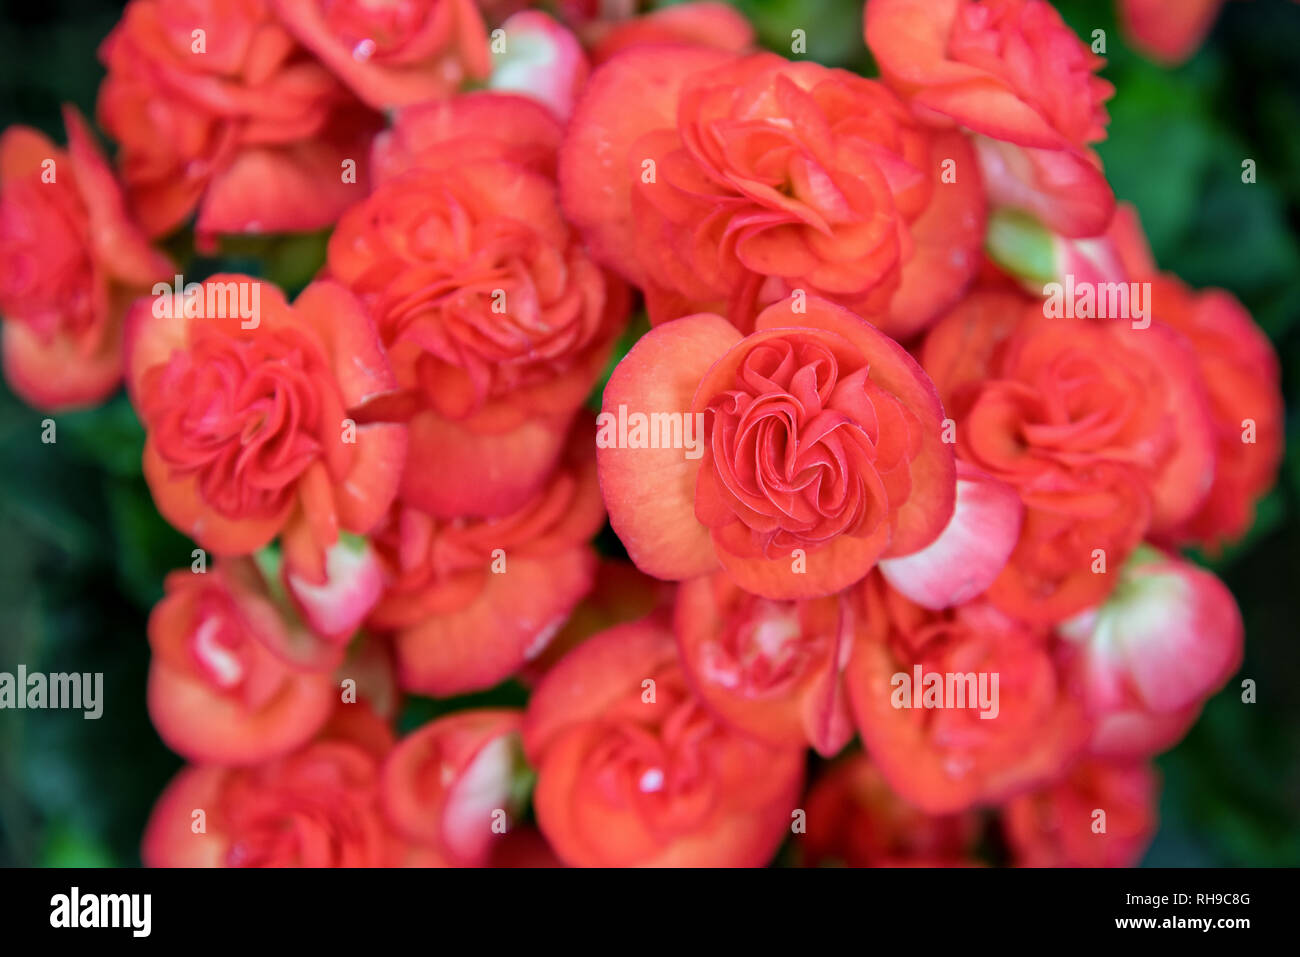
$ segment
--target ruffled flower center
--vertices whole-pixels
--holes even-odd
[[[382,862],[386,833],[373,807],[378,775],[372,759],[351,746],[325,743],[263,771],[243,772],[229,784],[222,803],[223,824],[231,837],[224,863],[232,867],[273,867],[292,866],[325,867],[373,866]]]
[[[1056,128],[1074,143],[1090,143],[1104,138],[1108,117],[1104,104],[1113,91],[1111,85],[1095,75],[1104,63],[1066,26],[1052,6],[1040,0],[987,0],[965,3],[955,20],[949,40],[949,55],[957,61],[973,65],[1002,79],[1025,101],[1036,106]]]
[[[898,482],[919,447],[919,422],[899,400],[873,383],[866,367],[845,371],[829,348],[811,337],[791,336],[757,343],[740,363],[733,388],[714,396],[708,407],[712,463],[727,510],[751,529],[755,554],[770,556],[797,547],[817,547],[843,535],[868,535],[887,519],[891,496],[884,477],[901,490]]]
[[[652,708],[642,702],[639,693],[611,716],[606,733],[587,756],[584,769],[587,790],[612,807],[632,807],[654,832],[666,834],[686,832],[699,825],[714,808],[720,792],[714,750],[720,731],[715,721],[692,696],[679,674],[660,674],[656,679],[657,704]]]
[[[322,373],[312,347],[291,334],[265,332],[255,342],[216,335],[198,337],[191,350],[176,353],[158,375],[152,394],[151,439],[175,475],[194,476],[203,499],[223,514],[234,517],[274,514],[287,504],[298,478],[322,455],[324,430],[342,426],[327,420],[325,404],[337,390]]]

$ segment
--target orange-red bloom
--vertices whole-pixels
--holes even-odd
[[[550,112],[523,96],[492,92],[473,92],[446,99],[423,103],[397,111],[391,127],[375,136],[372,161],[375,181],[382,183],[414,168],[435,168],[450,156],[461,164],[504,161],[550,178],[555,176],[557,151],[562,139],[563,127]]]
[[[829,302],[812,298],[773,304],[756,318],[754,333],[746,338],[719,316],[696,315],[658,326],[641,339],[616,368],[606,388],[597,437],[601,485],[612,524],[636,564],[648,575],[681,580],[723,567],[740,588],[771,598],[790,599],[828,595],[860,580],[881,557],[910,554],[933,541],[949,521],[955,502],[955,467],[951,448],[941,441],[943,412],[931,381],[898,344],[860,318]]]
[[[400,681],[404,688],[438,696],[490,688],[542,653],[592,584],[597,558],[588,543],[604,521],[588,430],[575,427],[566,456],[542,490],[514,512],[491,520],[440,520],[405,503],[396,505],[372,538],[385,571],[386,591],[369,620],[371,627],[394,631]]]
[[[442,149],[434,149],[423,135],[429,128],[418,118],[402,135],[424,162],[379,186],[371,197],[345,214],[329,245],[330,273],[355,291],[371,313],[401,384],[418,410],[411,422],[411,455],[402,486],[402,499],[439,517],[502,515],[519,507],[541,487],[561,451],[568,424],[601,372],[626,313],[627,301],[588,257],[559,212],[553,181],[535,170],[533,154],[509,135],[483,135],[482,154],[470,164],[454,148],[468,129],[453,121]],[[533,126],[557,125],[541,106],[514,96],[489,95],[448,112],[454,118],[467,108],[488,123],[514,113]]]
[[[572,119],[561,154],[560,181],[566,213],[586,234],[596,257],[644,289],[653,323],[704,310],[724,313],[746,332],[756,310],[797,290],[836,300],[900,337],[919,330],[960,295],[978,267],[984,226],[984,197],[971,144],[958,133],[935,134],[916,122],[895,95],[878,83],[810,62],[789,62],[767,52],[748,56],[681,44],[634,47],[614,57],[594,74]],[[943,176],[949,159],[959,171],[955,179]]]
[[[366,109],[282,27],[264,0],[195,0],[185,3],[133,0],[99,52],[109,73],[100,89],[97,112],[100,123],[120,146],[119,162],[132,207],[150,236],[169,233],[198,208],[198,234],[316,230],[334,222],[344,208],[365,194],[367,144],[379,126],[379,116]],[[354,160],[357,174],[349,181],[344,166]]]
[[[270,0],[283,25],[358,96],[374,108],[398,107],[452,94],[465,80],[484,80],[491,68],[486,27],[473,0],[411,0],[398,4],[379,4],[362,0]]]
[[[856,643],[845,674],[851,703],[865,747],[894,790],[906,801],[932,814],[950,813],[974,806],[997,803],[1025,788],[1053,780],[1082,749],[1089,730],[1080,705],[1072,697],[1046,631],[1009,618],[984,601],[975,601],[944,612],[934,612],[912,603],[872,575],[859,590],[868,631]]]
[[[1224,289],[1192,290],[1174,274],[1158,272],[1134,209],[1121,205],[1111,231],[1131,279],[1151,283],[1150,308],[1155,320],[1181,334],[1190,346],[1206,388],[1216,452],[1214,482],[1200,508],[1163,537],[1177,544],[1193,542],[1215,549],[1241,538],[1252,526],[1257,502],[1274,484],[1283,455],[1285,414],[1279,361],[1271,342],[1239,301]]]
[[[1146,765],[1128,762],[1114,763],[1093,760],[1079,763],[1061,782],[1011,800],[1003,810],[1003,828],[1017,864],[1029,867],[1132,867],[1138,864],[1155,832],[1159,783],[1155,772]]]
[[[22,126],[8,127],[0,137],[0,296],[0,314],[4,319],[4,371],[7,382],[25,401],[44,409],[54,410],[97,403],[113,392],[122,378],[122,325],[128,304],[171,270],[168,258],[150,247],[126,210],[122,193],[81,115],[70,107],[63,110],[69,148],[60,150],[38,131]]]
[[[1144,546],[1125,564],[1119,584],[1105,603],[1062,624],[1058,630],[1075,652],[1071,666],[1079,695],[1096,723],[1092,744],[1094,754],[1144,758],[1167,748],[1182,736],[1208,697],[1221,688],[1242,661],[1243,623],[1233,595],[1211,572]]]
[[[341,530],[365,534],[384,516],[396,492],[407,444],[404,425],[358,425],[349,410],[396,385],[382,349],[359,303],[339,284],[322,280],[309,286],[291,307],[273,285],[247,277],[221,274],[179,296],[169,293],[136,303],[128,320],[128,379],[134,404],[147,432],[143,469],[158,508],[169,521],[207,549],[221,555],[249,554],[281,535],[288,566],[301,580],[319,585],[328,581],[326,557]]]
[[[596,21],[582,29],[583,37],[592,45],[592,61],[599,65],[623,50],[642,45],[693,44],[737,52],[747,52],[753,49],[756,37],[754,27],[743,13],[727,3],[699,0],[695,2],[674,3],[625,20]]]
[[[519,730],[523,712],[507,709],[477,709],[457,712],[427,724],[401,740],[388,757],[382,771],[381,798],[390,820],[409,841],[427,846],[447,864],[482,867],[500,850],[506,836],[515,828],[521,796],[515,780],[524,769]]]
[[[1114,195],[1088,145],[1104,138],[1108,117],[1104,104],[1113,92],[1111,84],[1095,75],[1104,63],[1068,27],[1050,2],[1037,0],[867,0],[865,15],[865,36],[887,82],[905,98],[919,117],[940,126],[957,126],[974,133],[991,202],[1029,211],[1057,231],[1068,236],[1092,236],[1104,231],[1114,208]]]
[[[392,732],[362,704],[340,705],[332,720],[314,741],[278,760],[248,768],[228,769],[215,766],[191,766],[178,773],[156,803],[145,831],[141,852],[146,867],[359,867],[396,866],[407,861],[410,852],[383,815],[379,799],[381,764],[393,746]]]
[[[148,634],[153,657],[149,672],[148,707],[153,724],[169,747],[193,761],[208,764],[255,764],[284,754],[307,742],[325,724],[338,697],[329,669],[307,671],[281,657],[293,640],[289,633],[297,626],[276,607],[251,560],[237,559],[224,562],[204,573],[177,571],[166,577],[166,595],[151,612]]]
[[[689,693],[679,665],[671,630],[656,618],[608,630],[579,646],[548,673],[531,697],[524,727],[525,750],[538,775],[534,801],[539,826],[562,861],[575,866],[757,866],[767,863],[788,830],[804,773],[801,749],[774,750],[721,724]]]
[[[973,848],[980,832],[976,813],[968,811],[950,815],[928,815],[905,802],[892,791],[887,780],[866,755],[857,753],[835,763],[814,781],[805,800],[808,827],[798,846],[803,863],[809,866],[889,867],[959,867],[974,864]]]
[[[1192,55],[1205,39],[1222,7],[1225,0],[1117,0],[1121,21],[1131,43],[1150,57],[1167,64],[1177,64]]]
[[[774,602],[742,591],[723,573],[692,579],[679,586],[674,625],[683,669],[700,699],[730,725],[776,747],[812,746],[825,757],[835,756],[852,737],[854,730],[842,677],[857,631],[865,626],[846,593],[798,602]]]
[[[925,342],[921,362],[937,384],[955,424],[957,456],[1018,489],[1027,510],[1019,541],[1005,570],[992,585],[988,597],[1009,613],[1040,621],[1058,621],[1101,601],[1113,586],[1116,570],[1145,535],[1175,528],[1198,510],[1213,480],[1215,458],[1205,389],[1188,344],[1159,323],[1137,330],[1128,323],[1045,317],[1043,304],[1006,292],[975,292],[935,327]]]
[[[1152,307],[1156,319],[1183,334],[1192,346],[1207,390],[1217,455],[1213,484],[1201,507],[1168,535],[1175,541],[1205,543],[1214,548],[1241,538],[1253,525],[1256,504],[1275,482],[1284,451],[1284,410],[1279,362],[1274,347],[1240,302],[1228,292],[1215,289],[1193,292],[1174,276],[1166,275],[1153,280]]]

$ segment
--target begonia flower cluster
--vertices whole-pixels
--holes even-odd
[[[1134,207],[1117,200],[1098,154],[1115,91],[1098,56],[1046,0],[866,0],[860,30],[879,72],[869,77],[757,47],[754,28],[731,6],[562,3],[548,13],[501,1],[131,0],[99,51],[106,73],[94,112],[114,162],[79,111],[66,108],[66,148],[23,126],[0,136],[0,301],[5,379],[19,396],[50,414],[102,402],[123,385],[146,435],[142,470],[160,515],[191,539],[149,620],[148,712],[162,741],[189,763],[158,799],[141,845],[148,866],[394,866],[1135,865],[1153,835],[1159,784],[1150,759],[1177,743],[1242,662],[1243,621],[1229,589],[1186,555],[1240,540],[1280,466],[1284,427],[1278,363],[1269,341],[1231,293],[1192,288],[1154,263]],[[326,234],[320,267],[302,288],[266,275],[198,271],[233,237]],[[1123,3],[1141,45],[1170,60],[1190,53],[1215,4]],[[423,698],[437,702],[424,724],[402,719]],[[463,698],[507,687],[510,706]]]

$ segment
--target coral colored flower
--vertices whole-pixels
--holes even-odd
[[[1225,0],[1117,0],[1122,25],[1132,45],[1155,60],[1171,65],[1184,61],[1194,53],[1208,34]]]
[[[952,516],[956,482],[952,449],[941,440],[943,412],[931,382],[898,344],[855,315],[831,303],[813,298],[776,303],[757,316],[754,333],[746,338],[719,316],[696,315],[658,326],[642,337],[610,376],[597,433],[601,485],[612,524],[634,562],[646,573],[667,579],[685,579],[723,567],[739,587],[769,598],[790,599],[829,595],[863,578],[880,558],[910,554],[933,542]],[[680,435],[662,432],[665,418],[678,417]]]
[[[453,156],[458,164],[505,161],[549,178],[556,176],[556,153],[563,138],[563,128],[557,118],[539,104],[525,97],[499,92],[477,92],[420,104],[396,112],[392,126],[375,137],[372,160],[375,181],[383,182],[415,168],[434,168]]]
[[[539,827],[563,862],[576,866],[760,866],[768,862],[790,827],[803,776],[803,755],[800,749],[774,750],[721,724],[690,694],[678,663],[672,633],[663,621],[654,618],[616,627],[586,641],[551,670],[533,693],[524,724],[525,750],[538,775],[533,799]]]
[[[743,592],[724,573],[692,579],[679,586],[674,625],[684,671],[699,698],[729,724],[775,747],[813,747],[826,758],[836,755],[853,736],[854,730],[841,675],[862,624],[849,597],[843,594],[797,602],[776,602]]]
[[[1101,601],[1113,586],[1115,572],[1147,532],[1174,528],[1200,508],[1214,475],[1214,453],[1205,388],[1186,342],[1159,323],[1136,329],[1129,323],[1044,316],[1045,305],[1005,292],[975,292],[935,326],[925,342],[921,362],[934,379],[954,421],[957,456],[1018,489],[1027,510],[1019,541],[1006,568],[990,588],[989,598],[1009,613],[1039,621],[1059,621]]]
[[[915,122],[899,99],[881,84],[807,61],[790,62],[768,53],[747,56],[690,45],[637,46],[614,57],[594,74],[572,119],[561,154],[560,183],[566,212],[587,237],[597,258],[644,289],[653,323],[700,311],[723,312],[745,332],[757,308],[799,291],[835,300],[899,337],[913,334],[959,297],[979,266],[985,219],[984,197],[971,144],[960,133],[934,133]],[[958,172],[954,182],[943,173],[949,159]]]
[[[1212,548],[1240,539],[1254,524],[1256,504],[1275,483],[1283,455],[1285,415],[1279,362],[1272,344],[1239,301],[1229,293],[1216,289],[1194,292],[1170,274],[1153,280],[1152,307],[1157,320],[1181,333],[1192,345],[1207,390],[1217,452],[1214,481],[1201,507],[1167,535],[1172,541],[1204,543]]]
[[[220,555],[250,554],[280,535],[288,567],[303,583],[327,583],[326,557],[342,531],[364,534],[384,516],[396,492],[407,444],[404,426],[357,424],[348,410],[396,385],[384,355],[360,304],[339,284],[322,280],[307,287],[291,307],[273,285],[246,277],[218,274],[181,297],[169,293],[138,302],[128,318],[127,347],[128,380],[133,402],[147,433],[143,470],[161,514],[205,548]]]
[[[393,631],[401,685],[410,690],[440,696],[490,688],[542,653],[567,619],[575,604],[590,592],[597,560],[588,543],[605,520],[587,428],[575,427],[565,457],[542,490],[513,513],[493,519],[439,520],[405,503],[396,505],[372,538],[387,578],[384,596],[368,621],[372,628]]]
[[[519,776],[524,770],[519,730],[523,712],[507,709],[480,709],[457,712],[429,723],[402,739],[389,755],[381,773],[381,800],[390,820],[409,841],[428,845],[448,863],[466,866],[485,865],[515,825],[520,809]]]
[[[1110,83],[1095,75],[1104,63],[1069,29],[1051,3],[1039,0],[868,0],[865,12],[865,37],[887,83],[905,97],[919,117],[941,126],[955,125],[974,133],[991,203],[1028,211],[1065,236],[1092,236],[1104,231],[1114,208],[1114,195],[1088,145],[1104,138],[1108,117],[1104,103],[1114,92]]]
[[[1121,204],[1102,243],[1119,262],[1108,277],[1149,284],[1147,309],[1157,322],[1181,334],[1193,351],[1206,388],[1216,450],[1216,464],[1213,485],[1199,510],[1175,528],[1164,531],[1163,540],[1177,544],[1196,543],[1215,550],[1240,538],[1253,526],[1256,502],[1274,485],[1283,454],[1285,413],[1280,378],[1280,364],[1272,343],[1238,300],[1222,289],[1192,290],[1175,275],[1158,271],[1136,210],[1130,204]]]
[[[83,118],[71,107],[64,108],[68,150],[59,149],[35,129],[14,125],[0,135],[0,288],[0,314],[4,319],[4,374],[11,387],[27,402],[42,409],[55,410],[97,403],[113,392],[122,378],[122,322],[128,304],[172,270],[168,259],[149,245],[126,211],[122,194]]]
[[[972,850],[979,834],[979,821],[973,812],[948,815],[929,815],[907,804],[893,792],[884,776],[866,755],[858,753],[833,764],[814,781],[805,800],[807,830],[798,842],[800,857],[809,866],[889,867],[906,866],[967,866],[975,863]]]
[[[568,424],[601,373],[627,312],[627,299],[590,259],[560,213],[552,181],[521,162],[513,146],[503,145],[501,158],[466,163],[453,152],[380,184],[371,197],[345,214],[329,244],[330,273],[357,293],[374,319],[402,387],[419,408],[411,422],[411,454],[402,488],[403,500],[440,517],[503,515],[521,506],[541,486],[561,451]],[[487,119],[496,118],[504,101],[527,117],[544,108],[512,96],[501,102],[485,96],[474,103]]]
[[[408,848],[386,820],[379,801],[381,764],[393,746],[392,732],[362,704],[340,705],[333,719],[315,740],[282,758],[250,768],[228,769],[210,765],[186,767],[174,778],[156,803],[145,831],[141,852],[144,864],[150,867],[359,867],[397,866],[407,861]],[[195,829],[195,811],[203,812],[203,830]]]
[[[109,73],[100,89],[97,111],[100,124],[120,146],[119,163],[132,208],[150,236],[169,233],[198,208],[198,234],[315,230],[333,223],[344,208],[365,194],[367,143],[379,126],[379,117],[365,108],[278,23],[265,0],[133,0],[99,52]],[[344,173],[346,160],[356,161],[356,176],[350,183]]]
[[[1244,633],[1241,615],[1231,593],[1211,572],[1144,546],[1125,565],[1118,585],[1105,603],[1062,624],[1058,632],[1077,650],[1075,665],[1082,697],[1091,714],[1101,719],[1113,714],[1132,717],[1133,713],[1151,715],[1154,720],[1143,727],[1161,750],[1171,744],[1159,736],[1167,722],[1185,727],[1185,715],[1196,713],[1204,700],[1221,688],[1241,663]],[[1102,744],[1112,751],[1118,746],[1121,727],[1102,727]],[[1125,736],[1136,746],[1138,726],[1132,725]]]
[[[1084,761],[1074,767],[1063,781],[1014,799],[1003,808],[1003,828],[1017,865],[1031,867],[1134,867],[1140,861],[1156,830],[1156,803],[1160,784],[1155,772],[1143,763]]]
[[[464,82],[485,80],[490,70],[487,32],[474,0],[407,0],[401,3],[376,3],[369,0],[269,0],[285,28],[366,103],[375,108],[398,107],[453,94]]]
[[[845,673],[851,704],[866,749],[900,798],[931,814],[942,814],[1000,801],[1022,789],[1054,779],[1083,747],[1089,730],[1078,703],[1072,699],[1046,632],[1004,615],[983,600],[935,613],[914,604],[873,576],[859,590],[870,632],[857,641]]]
[[[206,572],[176,571],[165,582],[166,595],[151,612],[148,632],[152,653],[148,686],[148,704],[151,720],[166,744],[192,761],[208,764],[256,764],[294,750],[313,737],[329,718],[336,700],[337,690],[328,670],[305,671],[276,654],[293,640],[286,634],[298,626],[280,613],[250,560],[240,559],[224,562]]]
[[[618,21],[600,21],[590,24],[582,33],[593,44],[592,59],[598,66],[618,53],[635,46],[669,44],[695,44],[740,53],[752,51],[756,41],[755,29],[743,13],[726,3],[701,0],[701,2],[683,2],[660,8],[630,19]]]

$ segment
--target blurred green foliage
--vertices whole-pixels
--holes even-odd
[[[1109,139],[1099,147],[1117,194],[1138,206],[1159,263],[1196,286],[1220,285],[1239,295],[1274,340],[1283,361],[1291,439],[1282,481],[1260,508],[1258,524],[1246,541],[1211,563],[1238,596],[1247,624],[1246,660],[1239,676],[1212,700],[1186,741],[1157,761],[1164,778],[1160,831],[1146,861],[1153,865],[1300,864],[1300,665],[1295,624],[1300,618],[1300,462],[1295,397],[1300,368],[1300,93],[1300,7],[1277,0],[1227,6],[1207,46],[1183,68],[1164,70],[1126,48],[1110,4],[1101,0],[1059,0],[1058,6],[1081,36],[1105,29],[1109,64],[1104,75],[1116,85]],[[146,618],[167,571],[189,564],[191,544],[158,517],[140,473],[141,429],[123,395],[97,410],[57,416],[57,443],[41,443],[42,416],[0,388],[0,670],[103,671],[106,717],[88,722],[77,712],[0,712],[0,864],[113,865],[138,863],[138,839],[153,800],[180,763],[158,740],[145,712]],[[94,51],[120,13],[113,0],[5,0],[0,17],[0,127],[21,121],[63,141],[58,105],[71,101],[91,116],[101,72]],[[871,74],[858,0],[736,0],[767,47],[783,54]],[[294,293],[323,259],[322,235],[231,241],[218,258],[184,262],[187,280],[228,268],[272,276]],[[520,704],[524,691],[511,683],[457,702],[412,701],[400,721],[407,730],[463,704]],[[1242,705],[1238,682],[1247,676],[1259,683],[1258,704]],[[1241,183],[1244,159],[1258,163],[1258,183]],[[791,54],[795,30],[804,30],[807,53]]]

